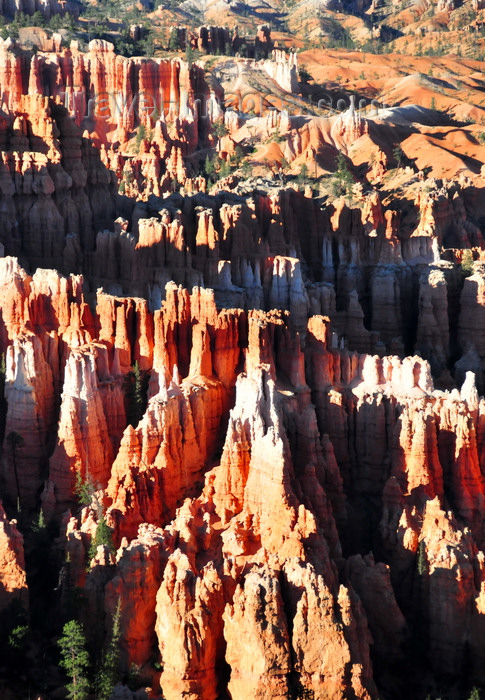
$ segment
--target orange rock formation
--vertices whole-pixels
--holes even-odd
[[[263,189],[229,179],[206,193],[206,181],[188,176],[196,147],[215,143],[194,106],[197,94],[211,94],[201,66],[180,61],[125,59],[115,55],[110,43],[95,39],[86,55],[73,50],[32,56],[25,96],[20,52],[2,50],[0,83],[5,103],[0,171],[4,219],[0,236],[8,257],[0,257],[0,353],[6,357],[0,411],[2,499],[0,510],[0,611],[18,597],[26,608],[30,550],[24,560],[22,526],[31,534],[40,510],[57,535],[47,562],[59,578],[50,603],[60,620],[72,606],[72,589],[84,591],[78,610],[92,645],[101,644],[120,605],[121,666],[124,673],[135,664],[165,698],[284,698],[308,693],[319,699],[378,698],[382,689],[400,687],[404,698],[420,696],[409,669],[423,668],[427,678],[459,683],[466,663],[472,683],[484,683],[485,547],[485,427],[485,371],[483,238],[479,227],[480,200],[469,181],[427,180],[412,172],[409,199],[396,201],[366,183],[355,183],[351,196],[323,200],[272,181]],[[284,157],[334,160],[339,149],[357,171],[356,143],[377,151],[371,182],[392,159],[378,126],[351,107],[343,116],[297,121],[289,114],[265,116],[258,124],[270,134],[278,126]],[[130,100],[136,89],[161,98],[167,113],[156,120],[108,105],[105,120],[85,110],[92,95],[115,91]],[[279,52],[258,64],[259,75],[296,94],[297,55]],[[112,144],[126,145],[139,123],[154,132],[131,157]],[[230,154],[239,130],[249,129],[238,115],[229,118],[224,152]],[[424,658],[417,660],[410,648],[419,635]],[[173,176],[187,190],[169,193]],[[91,502],[79,504],[83,483]],[[47,80],[50,98],[36,94]],[[464,247],[477,259],[467,268]],[[225,37],[213,31],[209,40],[214,45]],[[98,540],[111,527],[112,542]]]

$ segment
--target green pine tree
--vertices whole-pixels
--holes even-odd
[[[418,575],[423,576],[426,572],[426,568],[427,564],[426,559],[425,543],[423,539],[419,544],[417,563]]]
[[[224,122],[222,121],[217,121],[212,124],[212,130],[215,135],[220,139],[224,136],[228,134],[228,129]]]
[[[206,176],[210,178],[214,173],[215,171],[215,167],[213,159],[212,159],[208,156],[207,156],[204,163],[204,171],[206,175]]]
[[[121,633],[120,618],[121,620],[121,601],[118,599],[118,604],[113,618],[111,636],[110,640],[103,654],[99,670],[96,677],[96,700],[108,700],[111,696],[113,689],[119,679],[120,674],[119,661],[119,644]]]
[[[193,64],[195,60],[195,53],[189,43],[187,43],[185,50],[185,59],[187,62],[190,68]]]
[[[131,369],[131,372],[126,376],[125,381],[127,422],[135,428],[143,416],[146,408],[147,401],[146,397],[148,377],[145,377],[139,366],[139,364],[136,360]]]
[[[143,416],[145,409],[144,379],[140,369],[138,361],[136,361],[132,367],[133,388],[132,401],[132,419],[131,424],[135,427],[139,422]]]
[[[46,537],[47,533],[47,525],[44,514],[43,509],[41,508],[38,515],[37,520],[33,522],[31,530],[34,534],[34,536],[40,540],[42,540]]]
[[[175,27],[171,28],[171,32],[168,44],[168,51],[178,51],[182,49],[179,33]]]
[[[393,150],[393,156],[397,163],[398,168],[400,169],[402,165],[402,163],[405,157],[405,153],[400,145],[397,145]]]
[[[114,551],[114,547],[112,535],[113,530],[107,523],[103,514],[98,521],[95,535],[91,543],[88,556],[89,562],[96,556],[98,545],[106,545],[112,551]]]
[[[45,22],[44,18],[42,14],[38,9],[32,16],[31,18],[31,22],[33,26],[41,27],[45,27]]]
[[[234,153],[231,157],[231,163],[238,167],[241,163],[244,157],[244,152],[241,146],[237,145]]]
[[[137,131],[135,140],[135,144],[136,152],[139,153],[140,151],[142,141],[146,138],[147,135],[146,128],[143,124],[140,124]]]
[[[304,185],[306,182],[308,178],[308,167],[304,162],[300,168],[300,172],[297,177],[297,180],[300,185]]]
[[[220,178],[224,178],[229,176],[231,172],[231,170],[229,162],[221,159],[219,173]]]
[[[132,369],[134,378],[134,404],[140,420],[142,416],[144,411],[143,379],[138,361],[135,361]]]
[[[11,431],[7,436],[6,440],[11,452],[13,469],[16,483],[17,497],[17,510],[19,513],[21,509],[20,494],[20,489],[18,472],[17,467],[17,449],[23,447],[25,444],[23,437],[15,431]]]
[[[144,55],[150,58],[154,56],[155,48],[154,42],[154,38],[153,33],[149,32],[147,37],[141,42],[141,47]]]
[[[17,20],[16,19],[8,25],[7,36],[9,36],[13,39],[17,39],[19,36],[19,24]]]
[[[338,153],[336,160],[337,167],[333,178],[332,187],[334,196],[348,195],[351,194],[354,183],[354,179],[347,165],[346,159],[342,153]]]
[[[7,403],[4,392],[6,376],[6,365],[5,354],[1,352],[0,357],[0,442],[2,442],[5,434],[5,428],[7,409]],[[1,37],[1,30],[0,35]]]
[[[467,277],[473,274],[473,264],[474,260],[472,251],[469,249],[465,249],[463,253],[461,265],[461,269],[463,276]]]
[[[252,173],[252,167],[248,160],[244,161],[241,167],[241,173],[244,178],[248,179],[251,177]]]
[[[60,666],[65,670],[70,681],[66,686],[69,700],[86,700],[88,697],[90,686],[87,676],[87,672],[89,665],[89,657],[86,647],[86,643],[84,633],[81,625],[76,620],[71,620],[64,625],[63,630],[63,634],[58,643],[61,654]]]
[[[49,28],[54,31],[59,31],[62,27],[62,19],[60,15],[59,14],[55,14],[50,18],[49,23]]]
[[[86,471],[86,476],[84,480],[80,472],[76,472],[76,480],[74,488],[74,492],[78,499],[80,504],[84,506],[90,505],[92,501],[92,498],[96,490],[96,487],[88,471]]]

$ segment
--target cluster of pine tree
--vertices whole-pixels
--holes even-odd
[[[74,619],[64,625],[62,635],[58,643],[61,657],[60,664],[65,671],[68,679],[66,686],[69,700],[87,700],[93,688],[96,700],[109,700],[115,686],[120,678],[119,652],[121,607],[119,602],[113,619],[110,638],[97,662],[94,666],[94,682],[92,678],[93,666],[87,648],[86,639],[82,625]]]

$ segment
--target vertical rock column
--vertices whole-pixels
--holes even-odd
[[[94,483],[105,487],[109,478],[113,454],[96,373],[96,349],[85,345],[83,348],[73,349],[66,363],[65,375],[56,447],[50,461],[50,479],[55,485],[56,499],[58,503],[65,504],[73,499],[73,491],[78,473],[84,479],[91,478]]]
[[[53,421],[54,401],[54,391],[52,371],[45,359],[41,342],[33,333],[24,332],[7,348],[5,396],[8,404],[2,465],[2,475],[5,481],[6,493],[13,503],[19,498],[21,508],[34,509],[47,470],[48,444]]]

